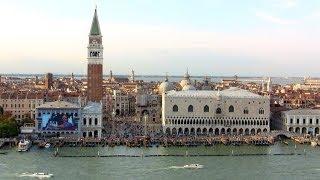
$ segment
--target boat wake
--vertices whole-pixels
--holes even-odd
[[[171,166],[170,169],[202,169],[203,167],[203,165],[197,164],[187,164],[189,165],[179,166]]]
[[[184,166],[170,166],[169,169],[184,169]]]
[[[151,171],[159,171],[163,170],[178,169],[201,169],[205,166],[198,164],[188,164],[190,165],[176,166],[171,166],[162,168],[150,169],[148,170]]]
[[[50,178],[54,175],[53,174],[43,173],[32,173],[27,172],[19,174],[19,177],[32,177],[40,179],[45,179]]]

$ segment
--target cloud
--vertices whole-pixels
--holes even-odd
[[[256,12],[256,16],[268,22],[275,23],[273,24],[286,25],[291,25],[298,24],[298,21],[296,20],[284,19],[277,17],[271,15],[263,12]]]
[[[297,0],[277,0],[274,2],[274,6],[281,8],[289,8],[287,9],[297,7],[298,3]]]

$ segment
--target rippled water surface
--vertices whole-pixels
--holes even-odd
[[[97,155],[98,151],[100,155],[124,154],[132,155],[165,154],[186,154],[184,153],[192,154],[231,155],[229,156],[210,156],[188,157],[115,157],[108,158],[104,157],[82,157],[78,158],[70,157],[52,157],[54,149],[46,150],[39,150],[35,147],[29,152],[23,153],[19,153],[14,150],[3,150],[0,152],[9,152],[5,155],[0,155],[0,179],[35,179],[30,177],[19,177],[20,174],[26,172],[46,172],[54,174],[53,179],[74,179],[78,180],[97,179],[158,179],[175,179],[173,180],[202,179],[320,179],[320,147],[314,148],[307,145],[297,145],[295,150],[294,144],[287,145],[277,144],[276,145],[267,147],[243,146],[237,147],[220,145],[213,147],[205,147],[185,148],[177,147],[165,148],[161,147],[157,148],[138,148],[116,147],[112,148],[108,147],[90,148],[63,148],[59,149],[61,155]],[[204,165],[203,169],[192,170],[181,168],[182,165],[196,163]],[[232,154],[250,154],[255,153],[272,154],[261,156],[231,156]],[[271,155],[277,153],[294,153],[303,155]]]

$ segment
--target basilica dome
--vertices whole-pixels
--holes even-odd
[[[185,85],[182,89],[183,91],[196,90],[196,89],[193,85],[189,84]]]
[[[174,88],[173,84],[169,82],[168,77],[166,77],[165,81],[164,81],[159,85],[158,90],[161,94],[174,89]]]
[[[191,83],[190,78],[190,74],[189,76],[188,70],[184,76],[184,78],[180,81],[180,85],[182,88],[187,85]]]

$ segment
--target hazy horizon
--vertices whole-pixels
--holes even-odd
[[[126,0],[122,1],[102,0],[92,1],[88,0],[50,1],[33,0],[27,1],[15,0],[1,2],[0,10],[0,21],[2,25],[0,31],[1,47],[0,60],[0,74],[22,74],[51,72],[55,74],[86,74],[86,62],[88,39],[88,35],[93,15],[95,4],[97,4],[100,24],[103,37],[104,53],[104,75],[108,74],[111,69],[114,74],[128,75],[133,68],[137,75],[164,75],[179,76],[184,74],[188,67],[191,76],[249,76],[298,77],[311,76],[316,77],[320,76],[318,69],[320,53],[318,49],[320,45],[320,1],[314,0],[307,1],[297,0],[264,0],[258,1],[248,0],[228,2],[221,0],[176,0],[150,1],[144,0],[134,1]]]

